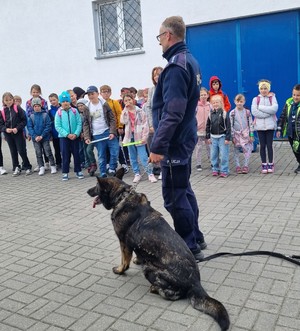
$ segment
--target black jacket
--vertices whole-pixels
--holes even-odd
[[[27,123],[27,117],[24,110],[19,106],[17,106],[17,113],[15,110],[13,105],[10,107],[4,107],[5,117],[5,121],[2,115],[2,111],[1,110],[0,121],[0,131],[5,133],[7,128],[17,128],[18,131],[21,131],[26,127]]]
[[[222,109],[217,109],[219,110],[211,110],[207,120],[206,127],[206,138],[209,139],[211,138],[211,134],[220,135],[225,135],[225,140],[231,141],[231,125],[229,115],[226,111]]]

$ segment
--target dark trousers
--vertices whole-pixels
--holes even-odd
[[[204,241],[203,233],[200,231],[198,223],[199,210],[196,198],[190,184],[191,164],[191,158],[188,163],[184,165],[178,165],[172,164],[172,168],[164,162],[161,163],[162,175],[162,189],[164,201],[164,206],[171,215],[173,219],[175,231],[182,237],[190,249],[197,249],[197,241]]]
[[[44,152],[47,157],[47,158],[50,162],[50,165],[53,166],[55,165],[54,157],[53,156],[50,145],[50,141],[48,140],[46,141],[42,140],[38,142],[34,141],[33,142],[34,147],[38,165],[39,167],[43,167],[44,165],[43,154]]]
[[[32,166],[29,161],[27,154],[26,147],[26,143],[25,138],[23,134],[23,130],[16,133],[18,134],[8,133],[4,133],[7,142],[10,150],[13,168],[13,172],[17,166],[18,167],[20,168],[20,165],[18,159],[18,152],[21,157],[23,162],[23,166],[24,170],[27,170],[32,168]]]
[[[53,138],[52,142],[53,144],[54,150],[55,162],[57,166],[61,167],[62,163],[62,160],[60,146],[60,138]]]
[[[0,135],[0,167],[3,167],[3,160],[2,145],[2,138]],[[1,136],[1,132],[0,134]]]
[[[300,153],[298,153],[294,151],[293,146],[294,139],[292,137],[288,137],[289,142],[292,148],[292,149],[297,161],[299,164],[300,166]],[[300,150],[298,151],[300,152]],[[1,162],[0,164],[1,166]]]
[[[69,173],[70,165],[70,159],[71,155],[73,155],[74,163],[74,172],[80,172],[81,170],[80,160],[79,153],[79,138],[75,139],[76,140],[71,140],[67,138],[59,138],[60,140],[60,146],[62,157],[62,173]]]
[[[266,130],[264,131],[257,131],[259,139],[260,145],[260,155],[262,163],[267,163],[266,150],[267,149],[268,158],[268,162],[271,163],[273,163],[273,144],[274,130]]]

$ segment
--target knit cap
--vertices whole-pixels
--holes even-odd
[[[60,103],[65,102],[71,102],[71,100],[70,95],[68,91],[63,91],[59,96],[59,101]]]
[[[34,107],[34,105],[40,105],[41,107],[41,99],[39,98],[33,98],[31,102],[31,106]]]
[[[77,105],[80,104],[88,105],[87,104],[88,102],[89,101],[83,98],[79,98],[81,99],[77,100]]]

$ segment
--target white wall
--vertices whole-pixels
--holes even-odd
[[[145,54],[99,60],[95,59],[95,48],[92,9],[92,1],[88,0],[13,0],[1,0],[0,46],[0,96],[6,91],[21,95],[25,102],[29,97],[29,91],[32,84],[36,83],[41,85],[45,99],[52,92],[60,93],[64,89],[80,86],[86,90],[86,86],[107,84],[112,86],[114,99],[119,97],[119,91],[122,86],[134,86],[140,89],[151,85],[151,70],[153,66],[159,65],[164,66],[166,62],[162,59],[160,47],[155,39],[161,23],[165,17],[173,15],[182,15],[187,25],[199,24],[232,18],[299,8],[299,0],[228,0],[224,1],[216,0],[191,0],[187,1],[161,0],[141,0],[144,44]]]

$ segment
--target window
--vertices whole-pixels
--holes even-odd
[[[125,55],[137,54],[144,53],[143,48],[142,28],[141,19],[140,0],[99,0],[93,2],[95,35],[96,37],[96,48],[97,58],[102,58]]]

